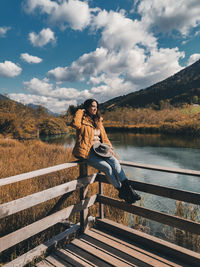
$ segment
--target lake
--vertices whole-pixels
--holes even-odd
[[[109,138],[114,146],[115,152],[120,159],[139,163],[156,165],[174,168],[179,168],[195,170],[200,170],[200,138],[163,135],[149,134],[142,134],[126,133],[108,133]],[[189,176],[177,174],[173,174],[128,167],[124,167],[125,172],[130,180],[143,181],[148,183],[170,187],[200,193],[200,177]],[[139,205],[156,210],[169,213],[174,214],[176,207],[176,201],[166,198],[156,196],[145,193],[139,192],[142,197],[142,203],[136,203]],[[65,136],[58,138],[45,140],[51,143],[63,144],[65,146],[73,147],[75,141],[73,136]],[[160,224],[154,223],[150,226],[154,229],[153,232],[160,236],[161,232]],[[130,225],[132,224],[133,216],[129,216]]]

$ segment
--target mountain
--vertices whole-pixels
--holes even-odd
[[[45,111],[46,109],[47,114],[51,115],[52,116],[59,116],[59,114],[57,113],[52,112],[52,111],[47,108],[43,107],[44,109]],[[30,104],[32,103],[25,105],[35,110],[41,107],[40,105]]]
[[[200,103],[200,59],[198,61],[182,70],[170,77],[147,88],[125,95],[114,98],[102,104],[102,109],[107,108],[113,106],[124,106],[139,107],[154,106],[158,105],[159,107],[161,101],[166,101],[175,106],[185,103]]]

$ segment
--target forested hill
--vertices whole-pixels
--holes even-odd
[[[200,103],[200,59],[198,61],[182,70],[174,75],[160,82],[145,89],[140,90],[126,95],[117,97],[110,100],[106,102],[102,105],[104,109],[109,106],[123,106],[142,107],[159,105],[161,101],[166,101],[173,105],[178,105],[184,103]]]
[[[58,117],[48,114],[48,110],[41,106],[35,107],[27,106],[15,101],[10,99],[7,97],[0,94],[0,138],[2,134],[2,136],[9,137],[21,139],[30,139],[39,137],[41,135],[51,135],[65,133],[68,131],[64,118]]]

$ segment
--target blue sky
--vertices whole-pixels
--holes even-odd
[[[0,7],[0,94],[6,94],[11,98],[25,104],[32,103],[42,105],[55,112],[63,112],[67,110],[68,106],[82,103],[86,98],[96,98],[100,103],[114,97],[136,91],[147,87],[172,75],[200,58],[200,0],[194,0],[110,0],[87,1],[73,0],[0,0]]]

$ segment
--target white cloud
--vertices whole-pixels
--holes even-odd
[[[178,30],[182,35],[187,35],[191,29],[199,25],[200,25],[200,2],[197,0],[180,0],[176,1],[172,0],[165,1],[155,0],[141,0],[136,10],[142,17],[143,26],[144,25],[147,27],[154,27],[157,31],[162,32],[170,32],[173,30]]]
[[[49,42],[54,43],[56,42],[56,37],[55,39],[54,32],[49,28],[45,28],[47,29],[42,29],[39,34],[37,34],[33,32],[29,33],[29,39],[33,46],[42,47],[49,43]]]
[[[104,10],[100,12],[93,20],[92,26],[97,29],[102,29],[102,35],[100,41],[103,46],[113,50],[124,49],[128,49],[133,48],[137,44],[143,45],[150,49],[156,47],[157,41],[153,34],[146,30],[141,22],[137,20],[133,20],[126,18],[124,12],[116,12],[112,11],[108,12]]]
[[[196,54],[192,54],[189,58],[187,62],[187,65],[190,65],[194,63],[198,60],[200,59],[200,54],[198,53],[194,53]]]
[[[21,53],[20,58],[26,62],[29,63],[35,63],[35,64],[43,62],[42,61],[42,59],[36,56],[29,55],[28,53]]]
[[[23,69],[14,63],[10,61],[6,61],[3,63],[0,62],[0,76],[4,77],[8,77],[10,78],[20,75],[20,74],[22,70]]]
[[[89,8],[88,4],[86,1],[72,0],[65,1],[67,0],[65,0],[57,2],[48,0],[28,0],[25,4],[25,8],[24,8],[27,13],[32,13],[36,11],[36,10],[40,10],[38,11],[43,14],[47,14],[48,16],[49,21],[53,23],[59,23],[60,25],[65,27],[68,26],[75,30],[82,30],[89,25],[91,18],[91,12],[95,11],[95,8],[94,10]]]
[[[55,98],[50,97],[46,96],[42,96],[31,94],[13,94],[15,93],[7,95],[10,96],[8,97],[16,101],[20,102],[24,104],[29,104],[29,103],[37,105],[41,105],[47,108],[53,112],[57,113],[66,112],[68,108],[69,105],[77,105],[77,101],[75,100],[71,100],[59,99],[55,100]]]
[[[7,32],[7,31],[11,29],[11,27],[3,26],[5,27],[0,27],[0,37],[5,37]]]

